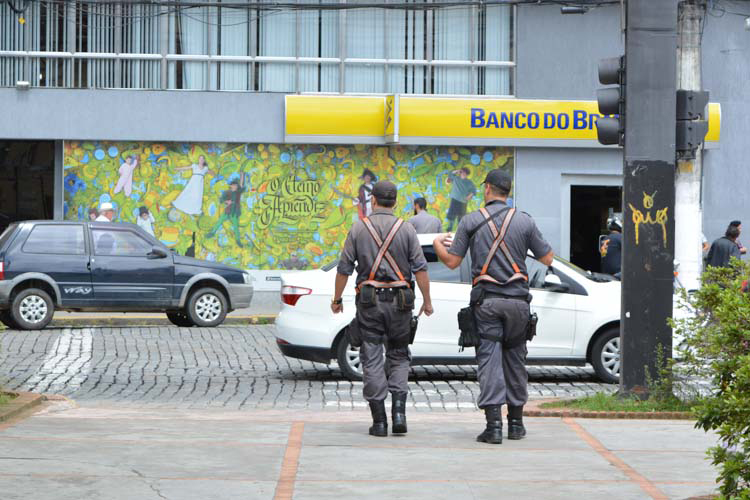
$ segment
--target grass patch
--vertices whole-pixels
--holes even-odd
[[[546,409],[561,408],[588,411],[619,412],[691,412],[693,403],[683,401],[676,397],[664,399],[639,400],[631,397],[621,397],[616,394],[597,393],[593,395],[571,400],[544,403],[539,406]]]
[[[13,396],[6,394],[0,392],[0,407],[8,403],[14,399],[14,396]]]

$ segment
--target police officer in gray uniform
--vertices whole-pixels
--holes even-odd
[[[373,419],[369,432],[372,436],[387,436],[388,427],[384,400],[389,390],[392,395],[393,434],[407,433],[405,411],[411,355],[409,349],[411,322],[414,306],[413,275],[423,297],[422,312],[429,316],[433,311],[431,301],[426,261],[413,226],[394,216],[393,211],[397,197],[397,188],[392,182],[378,181],[372,189],[372,215],[355,223],[347,236],[338,266],[334,294],[331,307],[333,314],[343,312],[342,296],[349,277],[354,271],[356,262],[357,279],[356,316],[361,338],[360,357],[363,369],[363,396],[369,403]]]
[[[551,265],[554,254],[529,215],[509,207],[506,202],[512,187],[512,179],[499,168],[487,174],[484,187],[485,207],[463,218],[453,238],[447,233],[435,239],[434,246],[438,257],[451,269],[460,265],[467,251],[471,250],[473,284],[472,301],[477,332],[481,340],[476,352],[480,390],[478,406],[485,411],[487,425],[485,431],[477,437],[477,441],[495,444],[502,443],[501,405],[508,403],[508,439],[522,439],[526,434],[522,419],[523,407],[528,398],[527,388],[528,376],[525,365],[527,351],[526,335],[530,319],[530,297],[525,260],[529,249],[542,264]]]

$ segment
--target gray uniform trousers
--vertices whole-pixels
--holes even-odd
[[[480,410],[488,406],[507,404],[513,406],[523,406],[528,400],[527,384],[528,376],[525,364],[527,352],[525,337],[529,321],[530,307],[527,301],[493,297],[484,299],[483,303],[475,308],[475,314],[478,334],[499,337],[503,342],[498,342],[482,338],[480,346],[475,349],[478,366],[478,378],[480,385],[480,392],[478,403]],[[506,349],[503,344],[519,344],[514,347]]]
[[[408,377],[411,359],[408,343],[410,330],[411,311],[397,311],[396,300],[385,302],[376,297],[375,304],[370,307],[357,306],[357,317],[359,321],[362,338],[362,344],[360,348],[360,357],[363,369],[363,396],[368,401],[381,401],[386,399],[388,391],[400,394],[408,394]],[[384,347],[386,354],[384,360],[383,353]]]

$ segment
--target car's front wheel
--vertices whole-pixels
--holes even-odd
[[[213,327],[222,323],[227,315],[228,309],[227,299],[222,292],[214,288],[207,287],[196,290],[188,299],[186,310],[188,319],[197,326],[204,327]]]
[[[621,356],[621,348],[619,327],[608,330],[598,337],[592,347],[591,358],[592,365],[598,377],[603,381],[609,383],[619,383],[620,378]]]
[[[11,318],[18,328],[24,330],[35,330],[42,329],[47,326],[52,319],[54,312],[54,305],[51,298],[45,291],[35,288],[30,288],[21,291],[13,300],[10,312]]]
[[[181,312],[167,312],[166,314],[170,322],[176,326],[181,327],[191,327],[196,326],[185,313]]]
[[[359,348],[352,347],[349,342],[346,335],[344,335],[339,342],[337,348],[337,359],[339,367],[344,376],[350,380],[362,380],[363,376]]]

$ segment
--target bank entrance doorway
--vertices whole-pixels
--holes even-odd
[[[571,185],[570,200],[570,261],[586,270],[601,272],[601,258],[599,252],[599,242],[600,236],[608,233],[607,220],[611,213],[620,213],[622,209],[622,187],[616,186]]]
[[[0,141],[0,232],[13,222],[24,220],[53,219],[54,211],[54,141]]]

